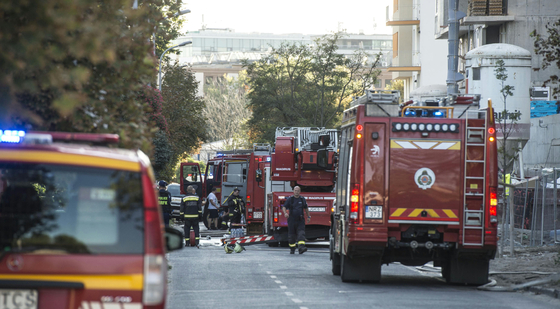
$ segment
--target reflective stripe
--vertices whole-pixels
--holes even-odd
[[[298,244],[302,244],[305,245],[305,241],[298,241]]]
[[[184,217],[187,218],[196,218],[200,215],[196,214],[185,214]]]
[[[142,290],[143,284],[143,274],[104,275],[48,275],[44,274],[36,275],[14,274],[0,274],[0,280],[28,280],[32,281],[36,280],[47,281],[71,281],[84,283],[85,289],[108,290]]]
[[[183,201],[197,201],[200,199],[196,196],[187,196],[183,198]]]
[[[295,244],[289,244],[290,247],[295,247],[297,245]]]

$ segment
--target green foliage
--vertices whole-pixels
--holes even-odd
[[[201,174],[205,172],[206,170],[206,163],[203,161],[196,160],[190,156],[186,156],[185,158],[178,162],[175,166],[174,175],[172,181],[179,183],[180,179],[180,163],[183,162],[198,163],[200,168]]]
[[[174,7],[177,2],[169,0],[139,1],[139,9],[133,9],[131,0],[77,0],[71,1],[59,0],[25,1],[8,0],[0,2],[0,68],[0,109],[4,111],[0,115],[9,126],[39,130],[105,133],[119,133],[121,140],[120,147],[140,148],[150,154],[152,147],[153,126],[148,118],[150,107],[140,97],[143,92],[142,86],[154,80],[155,59],[152,55],[152,46],[149,42],[156,22],[162,19],[162,10]]]
[[[187,155],[185,153],[192,153],[206,138],[205,119],[202,114],[205,107],[205,104],[201,97],[197,96],[197,91],[198,83],[195,78],[194,74],[190,69],[181,67],[176,62],[175,64],[164,67],[164,77],[162,81],[162,96],[164,100],[162,111],[163,115],[167,121],[169,142],[171,154],[164,168],[159,171],[167,179],[171,179],[177,162]]]
[[[249,103],[245,86],[245,75],[242,73],[237,79],[225,77],[206,86],[204,100],[206,104],[204,111],[204,116],[207,120],[206,127],[209,142],[224,140],[230,146],[242,146],[239,144],[247,144],[247,133],[243,126],[251,116],[251,111],[247,108]],[[229,144],[230,139],[235,142]]]
[[[277,48],[273,48],[272,52],[258,61],[251,63],[245,62],[250,90],[248,94],[252,115],[247,124],[249,131],[249,139],[253,142],[273,142],[276,127],[304,126],[327,127],[335,127],[339,124],[341,112],[347,107],[353,96],[362,95],[366,89],[372,86],[380,72],[376,67],[379,59],[379,55],[373,58],[360,49],[349,58],[337,53],[338,47],[336,43],[343,35],[339,33],[319,37],[312,46],[295,44],[291,45],[284,44]]]
[[[387,84],[385,88],[385,90],[397,90],[402,94],[404,93],[404,81],[402,80],[391,80],[390,84]],[[402,103],[403,97],[402,99],[402,96],[399,99],[399,103]]]
[[[530,35],[534,40],[535,54],[543,56],[541,69],[545,69],[554,64],[559,71],[560,69],[560,19],[551,25],[550,24],[546,25],[548,36],[544,37],[539,34],[534,30]],[[558,85],[560,81],[559,76],[557,74],[550,76],[550,78],[544,82],[543,86],[550,84],[554,84]],[[554,98],[558,99],[558,95],[560,94],[560,87],[552,87],[552,94]]]

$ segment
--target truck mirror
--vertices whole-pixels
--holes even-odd
[[[262,171],[261,169],[257,169],[256,172],[255,180],[258,182],[261,182],[262,180]]]
[[[328,169],[328,150],[324,149],[320,149],[322,150],[317,150],[317,163],[318,167],[326,169],[327,167]]]

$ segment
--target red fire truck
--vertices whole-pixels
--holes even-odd
[[[493,113],[490,101],[486,109],[479,109],[475,102],[464,114],[465,118],[452,118],[453,105],[427,104],[411,105],[399,110],[395,94],[369,92],[353,102],[350,108],[344,111],[338,163],[335,209],[332,220],[330,249],[333,275],[340,275],[343,282],[360,281],[379,281],[381,277],[381,264],[397,262],[414,267],[432,261],[435,266],[441,266],[443,276],[448,283],[483,284],[488,282],[489,260],[495,256],[497,236],[497,151]],[[320,163],[326,157],[318,157]]]
[[[257,171],[261,163],[269,161],[271,149],[269,144],[254,144],[252,150],[245,150],[223,151],[217,153],[216,157],[208,161],[205,172],[205,178],[201,177],[201,171],[198,163],[183,162],[180,166],[180,181],[182,193],[186,192],[187,186],[192,185],[196,187],[197,196],[207,197],[213,187],[216,187],[216,194],[219,204],[222,204],[236,187],[240,190],[240,194],[244,199],[246,203],[246,212],[245,216],[247,223],[247,229],[248,233],[261,233],[263,228],[264,196],[264,187],[260,186],[256,180],[257,176]],[[203,216],[205,226],[207,223],[207,212]]]
[[[287,245],[287,220],[284,216],[281,208],[288,197],[293,195],[292,189],[299,185],[302,191],[301,195],[306,198],[311,216],[311,222],[306,225],[306,236],[309,240],[323,237],[328,238],[331,224],[331,215],[334,198],[334,190],[335,179],[334,164],[335,156],[338,146],[338,134],[336,129],[313,128],[307,127],[296,127],[292,128],[276,128],[275,152],[271,156],[270,167],[265,168],[265,183],[267,200],[266,207],[264,233],[272,235],[277,242],[268,243],[273,246],[279,243]],[[318,164],[318,153],[323,153],[324,161],[321,168]]]

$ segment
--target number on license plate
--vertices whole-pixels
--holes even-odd
[[[253,212],[253,218],[258,219],[262,219],[262,212]]]
[[[324,207],[309,207],[308,211],[309,210],[311,212],[324,212],[326,208]]]
[[[366,206],[366,210],[365,217],[369,219],[381,219],[382,217],[382,206]]]
[[[38,294],[37,290],[16,290],[0,289],[0,309],[37,309],[38,305]]]

